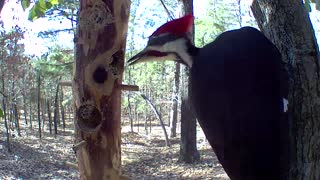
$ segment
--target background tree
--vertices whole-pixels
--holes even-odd
[[[288,1],[290,0],[279,1],[255,0],[252,5],[252,10],[260,28],[265,34],[269,38],[273,41],[281,52],[290,74],[290,80],[289,109],[291,124],[290,122],[291,146],[290,150],[291,158],[290,179],[320,179],[320,166],[319,162],[320,154],[319,147],[320,141],[319,136],[320,128],[320,123],[319,119],[320,115],[319,102],[319,67],[319,48],[316,40],[315,33],[309,18],[308,12],[305,8],[301,0]]]
[[[180,158],[178,158],[182,161],[189,163],[196,161],[200,159],[200,155],[197,149],[196,142],[196,129],[197,123],[193,108],[192,107],[190,98],[189,98],[191,93],[191,89],[189,85],[190,84],[189,71],[188,67],[184,66],[182,72],[182,81],[181,85],[182,91],[181,114],[181,137]],[[183,4],[183,10],[184,14],[193,14],[193,1],[191,0],[184,0],[180,2]],[[194,26],[193,24],[192,34],[190,38],[194,41]]]

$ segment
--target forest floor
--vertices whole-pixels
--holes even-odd
[[[222,168],[208,143],[204,140],[202,131],[198,128],[198,149],[200,153],[201,159],[197,162],[190,164],[183,163],[178,161],[179,158],[180,138],[170,138],[171,147],[166,147],[162,130],[160,126],[152,126],[152,132],[146,135],[144,127],[140,126],[140,133],[136,127],[134,127],[134,133],[130,132],[130,127],[125,124],[122,128],[122,163],[123,173],[133,179],[141,180],[144,179],[148,180],[155,179],[202,179],[225,180],[229,179]],[[37,127],[32,129],[21,121],[21,138],[15,132],[11,132],[11,143],[10,141],[11,152],[8,152],[3,121],[1,118],[0,127],[0,180],[5,179],[78,179],[78,171],[74,166],[76,162],[75,154],[72,149],[73,143],[73,126],[71,121],[67,123],[67,127],[64,131],[59,127],[57,138],[50,134],[47,127],[42,134],[42,138],[40,141]],[[36,127],[36,123],[32,125]],[[180,137],[179,133],[176,137]]]

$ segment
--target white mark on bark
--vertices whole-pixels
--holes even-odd
[[[264,16],[264,21],[263,23],[265,27],[269,22],[270,18],[272,15],[272,9],[273,11],[272,6],[271,8],[268,4],[264,4],[263,2],[258,1],[258,3],[261,8],[261,10],[265,11],[262,13]]]
[[[283,111],[286,112],[288,111],[288,105],[289,103],[287,99],[283,98]]]

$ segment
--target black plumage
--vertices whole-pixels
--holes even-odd
[[[228,175],[234,180],[278,180],[286,178],[288,159],[288,121],[283,110],[283,98],[286,98],[288,94],[288,76],[281,62],[281,55],[275,46],[260,32],[253,28],[246,27],[239,29],[226,32],[217,37],[215,41],[197,50],[191,50],[195,47],[190,46],[190,51],[194,52],[193,65],[191,69],[191,74],[192,100],[198,120],[209,142]]]

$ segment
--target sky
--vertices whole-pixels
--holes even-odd
[[[57,41],[51,42],[47,39],[38,38],[37,35],[40,31],[43,31],[54,28],[56,29],[61,28],[71,27],[70,21],[50,21],[46,18],[42,18],[38,19],[33,22],[28,21],[28,14],[29,10],[23,11],[19,0],[9,0],[9,2],[6,2],[2,11],[0,15],[0,19],[4,21],[5,29],[9,30],[17,24],[26,30],[25,38],[22,43],[25,43],[25,49],[27,54],[35,55],[39,56],[46,52],[51,45],[56,44],[63,45],[71,47],[73,46],[73,39],[72,35],[65,33],[59,36]],[[194,0],[194,11],[196,17],[206,16],[206,8],[208,4],[209,0]],[[314,25],[315,30],[318,31],[320,30],[320,11],[315,11],[313,5],[313,10],[310,14],[310,17]],[[136,17],[140,13],[145,13],[144,9],[154,6],[155,3],[159,3],[159,0],[142,0],[139,8],[141,12],[137,12]],[[160,25],[165,22],[158,22],[158,24],[153,27],[153,29],[143,29],[140,31],[144,31],[148,34],[150,34]],[[244,0],[244,5],[248,8],[250,4],[250,0]],[[320,40],[318,37],[318,44]],[[315,22],[319,22],[316,25]]]

